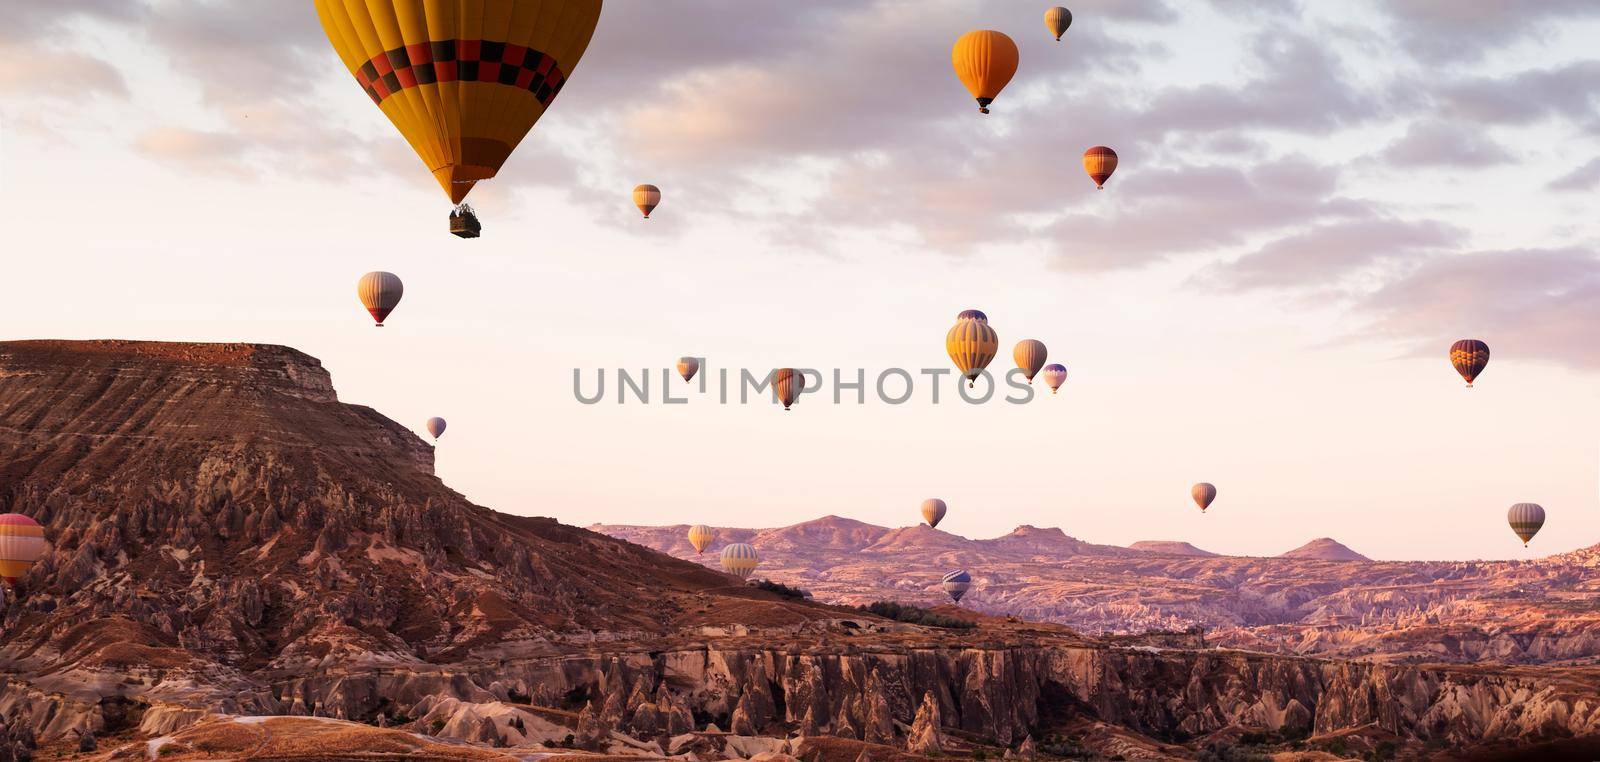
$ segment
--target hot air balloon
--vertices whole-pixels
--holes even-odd
[[[947,352],[956,366],[969,381],[969,387],[975,386],[975,380],[993,359],[998,351],[998,335],[988,324],[986,315],[979,310],[969,309],[958,314],[958,321],[947,333],[946,342]]]
[[[676,366],[678,371],[686,383],[691,381],[700,368],[700,363],[697,358],[690,356],[684,356],[679,359]]]
[[[1049,9],[1045,12],[1044,21],[1048,30],[1058,42],[1071,25],[1072,17],[1070,10],[1064,7],[1057,6]]]
[[[602,0],[563,0],[559,2],[510,2],[506,0],[314,0],[323,29],[350,74],[410,144],[453,202],[459,205],[477,182],[493,177],[558,94],[582,57],[599,19]]]
[[[1524,543],[1525,547],[1540,529],[1545,521],[1545,511],[1540,505],[1532,503],[1517,503],[1512,506],[1508,513],[1508,521],[1513,531]]]
[[[773,375],[773,388],[779,402],[783,404],[785,412],[789,410],[791,405],[796,402],[803,389],[805,382],[803,373],[797,369],[789,368],[776,369]]]
[[[722,550],[720,560],[725,571],[747,580],[751,575],[759,563],[759,556],[753,547],[744,543],[735,543],[727,546]]]
[[[650,184],[642,184],[635,187],[633,191],[633,201],[643,214],[644,219],[649,219],[650,213],[660,204],[661,192],[657,186]]]
[[[1083,163],[1086,171],[1096,184],[1098,189],[1103,189],[1103,185],[1116,169],[1118,162],[1117,154],[1111,148],[1104,146],[1095,146],[1085,151],[1083,155]]]
[[[446,421],[441,417],[431,417],[426,423],[427,430],[436,441],[444,432],[447,425]]]
[[[383,327],[383,322],[400,301],[403,291],[401,280],[394,274],[375,270],[364,275],[358,282],[358,295],[362,303],[375,319],[377,327]]]
[[[715,540],[715,534],[711,528],[705,525],[701,525],[697,524],[690,528],[687,536],[690,543],[695,549],[697,554],[701,553]]]
[[[1465,339],[1454,342],[1449,353],[1451,364],[1467,383],[1467,387],[1471,388],[1476,377],[1483,372],[1490,357],[1490,349],[1484,342],[1474,339]]]
[[[952,49],[952,63],[958,77],[976,100],[981,113],[989,114],[988,106],[1015,74],[1019,59],[1018,48],[1011,38],[1001,32],[990,30],[975,30],[962,35]]]
[[[966,570],[955,570],[944,575],[941,586],[954,602],[958,603],[971,586],[971,576]]]
[[[1023,370],[1030,386],[1034,377],[1040,370],[1045,363],[1047,355],[1047,348],[1042,342],[1032,339],[1025,339],[1014,346],[1013,356],[1018,368]]]
[[[1215,499],[1217,492],[1216,488],[1212,484],[1202,482],[1194,485],[1191,489],[1191,495],[1196,504],[1200,507],[1203,513]]]
[[[1064,365],[1053,363],[1043,367],[1042,374],[1048,386],[1051,388],[1052,394],[1056,394],[1059,387],[1068,378],[1068,372]]]
[[[43,553],[45,546],[44,528],[32,519],[22,514],[8,513],[0,516],[0,581],[13,586],[31,567]]]
[[[921,505],[921,514],[925,522],[931,527],[937,527],[938,524],[946,514],[947,510],[947,505],[944,500],[936,498],[931,498],[924,501]]]

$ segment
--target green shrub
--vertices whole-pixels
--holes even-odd
[[[971,629],[977,626],[972,622],[939,614],[923,608],[891,601],[878,601],[866,606],[856,607],[861,611],[892,620],[920,625],[950,629]]]
[[[798,600],[803,600],[808,597],[807,592],[802,589],[789,586],[763,579],[756,582],[754,586],[759,589],[774,593],[782,597]]]

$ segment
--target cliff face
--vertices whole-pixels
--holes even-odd
[[[26,512],[47,526],[50,546],[0,620],[0,759],[14,746],[96,735],[137,758],[146,739],[238,736],[245,730],[207,717],[214,713],[311,715],[385,725],[488,745],[542,747],[546,742],[642,755],[752,756],[766,750],[886,758],[889,750],[999,753],[1033,736],[1068,735],[1104,754],[1191,756],[1198,741],[1244,730],[1349,735],[1353,740],[1513,745],[1595,733],[1600,677],[1592,670],[1396,666],[1182,647],[1117,646],[1064,629],[941,609],[977,624],[961,631],[918,627],[758,591],[696,564],[545,519],[507,516],[470,504],[431,475],[431,448],[404,428],[366,408],[340,403],[317,360],[283,347],[115,342],[0,343],[0,510]],[[819,539],[862,550],[888,538],[864,525],[830,523],[772,537],[800,549]],[[1029,529],[1005,541],[1027,555],[1083,548],[1058,533]]]

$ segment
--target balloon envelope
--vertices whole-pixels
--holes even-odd
[[[989,113],[988,106],[1015,74],[1019,60],[1018,48],[1009,36],[995,30],[975,30],[962,35],[952,48],[952,64],[958,77],[977,102],[981,113]]]
[[[1449,356],[1452,365],[1467,383],[1469,389],[1476,378],[1485,368],[1490,357],[1490,351],[1488,345],[1476,339],[1463,339],[1454,343],[1450,349]]]
[[[440,417],[433,417],[427,420],[426,426],[431,436],[436,439],[444,433],[447,425],[446,420]]]
[[[1211,483],[1196,483],[1191,489],[1191,495],[1195,502],[1201,509],[1203,513],[1214,500],[1217,494],[1216,488]]]
[[[924,501],[921,505],[921,514],[925,522],[931,527],[937,527],[938,524],[946,514],[947,510],[947,505],[944,500],[936,498],[931,498]]]
[[[389,272],[376,271],[365,274],[358,282],[358,297],[374,319],[378,327],[382,327],[384,321],[397,305],[403,293],[403,285],[399,277]]]
[[[561,91],[585,51],[599,19],[602,0],[515,3],[504,0],[314,0],[324,32],[350,74],[409,143],[454,203],[460,203],[477,182],[493,176]]]
[[[695,549],[697,554],[701,553],[715,540],[715,534],[711,528],[703,524],[699,524],[690,528],[688,532],[688,540]]]
[[[1023,370],[1028,381],[1031,385],[1033,379],[1044,365],[1047,357],[1047,348],[1042,342],[1032,339],[1025,339],[1014,346],[1013,356],[1018,368]]]
[[[799,370],[791,368],[783,368],[775,371],[773,375],[773,387],[775,395],[786,411],[796,402],[805,385],[804,375]]]
[[[684,356],[679,359],[676,366],[679,373],[686,382],[690,382],[700,368],[700,363],[697,358],[689,356]]]
[[[966,310],[958,314],[957,323],[947,332],[946,343],[947,353],[965,378],[969,379],[969,386],[973,386],[976,379],[993,359],[998,351],[998,335],[988,324],[986,315],[978,310]]]
[[[0,580],[12,585],[26,573],[44,552],[45,540],[43,527],[31,518],[21,514],[7,513],[0,516]]]
[[[1513,531],[1526,545],[1540,529],[1545,521],[1545,511],[1540,505],[1533,503],[1517,503],[1510,508],[1508,514],[1508,521]]]
[[[1114,150],[1105,146],[1095,146],[1085,151],[1083,158],[1084,168],[1099,188],[1103,188],[1103,184],[1112,175],[1118,164],[1118,157]]]
[[[759,563],[759,556],[753,547],[744,543],[735,543],[727,546],[722,550],[720,558],[723,569],[743,579],[748,579]]]
[[[1060,386],[1068,378],[1068,372],[1064,365],[1053,363],[1044,367],[1042,371],[1042,376],[1054,395]]]
[[[952,600],[958,603],[971,586],[971,576],[966,570],[955,570],[944,575],[942,582],[942,587]]]
[[[661,197],[661,193],[658,187],[650,184],[642,184],[635,187],[633,191],[633,201],[643,214],[644,218],[648,219],[651,213],[659,204]]]
[[[1059,41],[1072,22],[1072,14],[1068,8],[1057,6],[1049,9],[1045,12],[1044,21],[1048,31],[1053,35],[1055,40]]]

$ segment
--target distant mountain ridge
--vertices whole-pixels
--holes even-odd
[[[1203,557],[1217,557],[1219,554],[1201,549],[1187,542],[1177,541],[1139,541],[1128,546],[1134,550],[1172,555]]]

